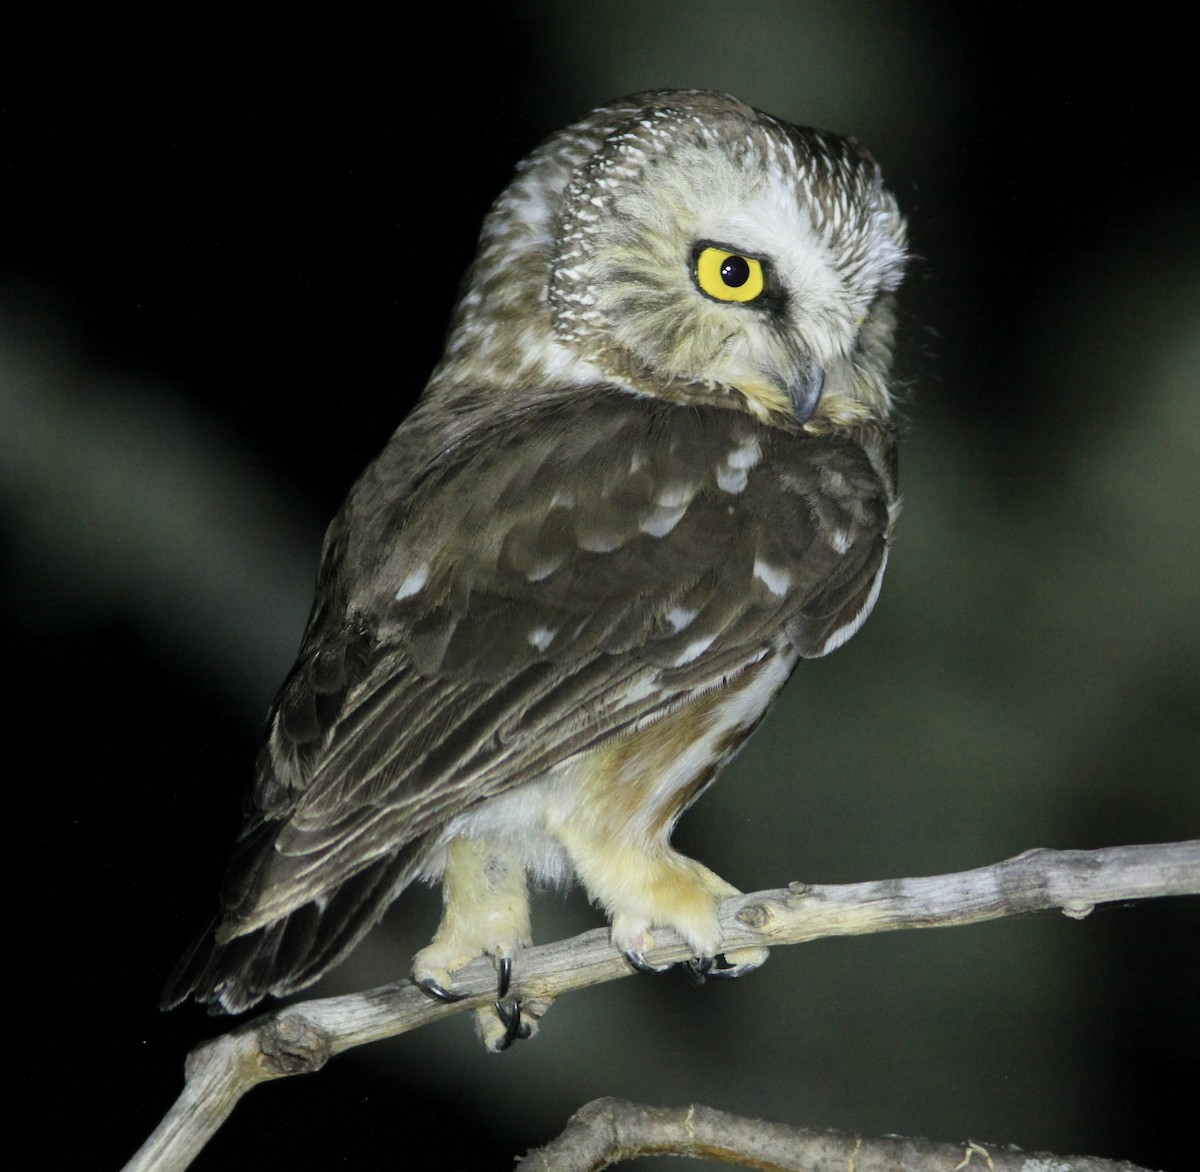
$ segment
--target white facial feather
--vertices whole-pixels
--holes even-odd
[[[486,220],[476,263],[454,321],[445,358],[428,393],[453,396],[487,385],[535,392],[604,382],[642,393],[682,397],[740,392],[757,414],[786,405],[787,388],[818,367],[826,378],[821,410],[837,421],[888,414],[886,379],[859,350],[860,329],[878,299],[898,284],[905,256],[904,224],[871,159],[844,139],[787,126],[724,95],[698,92],[625,98],[552,137],[527,159]],[[718,302],[700,292],[693,273],[693,251],[704,240],[762,260],[769,269],[771,305]]]

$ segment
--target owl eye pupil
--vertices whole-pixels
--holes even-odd
[[[739,288],[744,285],[750,276],[750,265],[744,257],[736,255],[731,255],[725,259],[720,268],[721,279],[726,285],[732,288]]]

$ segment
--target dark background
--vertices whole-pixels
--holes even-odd
[[[194,1010],[158,1015],[157,992],[185,942],[210,913],[267,706],[299,643],[322,527],[423,386],[484,211],[537,140],[616,93],[670,86],[722,87],[775,114],[856,134],[877,156],[910,219],[915,262],[905,291],[900,366],[910,427],[901,463],[907,504],[881,605],[861,636],[831,659],[804,665],[760,735],[681,827],[680,843],[744,889],[931,873],[983,865],[1034,846],[1085,847],[1200,837],[1197,606],[1200,601],[1200,191],[1191,40],[1147,11],[1096,6],[1085,23],[1055,25],[1041,5],[656,3],[490,5],[422,25],[330,13],[265,29],[143,6],[102,26],[45,24],[10,30],[0,80],[0,591],[5,693],[11,1067],[27,1096],[11,1124],[39,1146],[27,1167],[119,1167],[173,1102],[187,1050],[220,1027]],[[480,1051],[464,1018],[340,1058],[319,1075],[255,1089],[195,1167],[499,1169],[558,1131],[571,1111],[599,1094],[710,1105],[804,1125],[1096,1153],[1173,1169],[1191,1165],[1200,1044],[1195,901],[1100,910],[1080,924],[1052,914],[972,928],[835,941],[779,950],[762,973],[728,988],[632,979],[571,996],[552,1010],[537,1041],[495,1058]],[[401,975],[436,921],[436,897],[416,892],[319,992],[365,987]],[[580,899],[547,896],[534,918],[539,941],[599,922]]]

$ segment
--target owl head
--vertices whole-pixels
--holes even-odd
[[[850,139],[781,122],[724,94],[702,91],[656,91],[617,100],[551,137],[526,159],[485,220],[477,256],[453,321],[445,355],[428,392],[440,398],[509,392],[538,396],[599,382],[683,402],[709,402],[743,410],[784,426],[813,428],[885,418],[891,406],[886,381],[893,321],[890,293],[899,284],[905,259],[904,222],[872,159]]]

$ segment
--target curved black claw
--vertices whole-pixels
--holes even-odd
[[[505,1027],[505,1034],[496,1045],[496,1050],[502,1051],[508,1048],[514,1041],[528,1039],[533,1031],[530,1025],[522,1022],[521,1013],[521,1004],[518,999],[508,1003],[498,1000],[495,1003],[495,1010],[501,1022]]]
[[[511,983],[512,969],[512,958],[508,956],[500,956],[498,960],[498,971],[499,975],[498,988],[498,998],[503,999],[507,994]]]
[[[436,1000],[446,1003],[455,1003],[466,999],[470,994],[456,992],[446,989],[431,977],[416,982],[417,986],[427,995]]]
[[[697,986],[704,984],[708,976],[716,974],[714,967],[717,959],[709,955],[704,957],[697,957],[683,963],[683,974],[690,984]]]
[[[659,974],[664,973],[675,967],[673,963],[660,966],[656,966],[647,961],[641,952],[634,950],[627,950],[623,955],[628,964],[637,972],[649,974]]]
[[[716,962],[706,974],[707,978],[722,980],[736,979],[760,968],[763,962],[736,964],[729,963],[723,954],[716,958]]]

